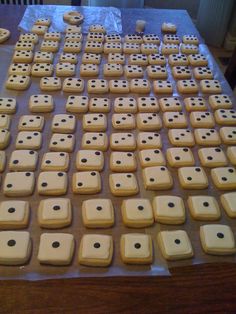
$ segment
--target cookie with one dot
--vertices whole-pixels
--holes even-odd
[[[116,98],[115,98],[113,106],[114,110],[114,112],[119,113],[136,113],[137,111],[137,106],[136,99],[132,97],[118,97]]]
[[[236,187],[236,172],[235,168],[231,167],[219,167],[217,168],[213,168],[211,171],[211,177],[216,188],[220,190],[234,190]]]
[[[162,195],[160,196],[156,196],[154,197],[152,202],[154,217],[156,222],[166,224],[175,225],[182,224],[185,222],[186,218],[185,208],[183,200],[181,197],[170,195]]]
[[[186,147],[171,147],[166,150],[166,156],[168,163],[171,167],[177,167],[188,166],[194,166],[195,164],[195,160],[192,152],[190,148]]]
[[[130,86],[129,81],[120,79],[121,80],[110,80],[109,83],[109,88],[111,93],[125,94],[129,93],[130,89]]]
[[[114,224],[114,210],[113,205],[110,199],[102,199],[98,198],[100,199],[90,199],[83,201],[82,206],[82,218],[84,226],[88,228],[109,228],[113,226]]]
[[[209,225],[204,225],[200,227],[200,237],[201,243],[203,250],[206,254],[217,255],[230,255],[235,253],[236,252],[234,235],[233,234],[232,230],[229,226],[220,224],[213,224]]]
[[[152,240],[150,235],[139,233],[131,233],[127,234],[123,234],[121,235],[120,244],[120,253],[122,261],[126,264],[135,264],[139,265],[146,264],[151,264],[153,260],[153,255]]]
[[[32,195],[32,194],[34,190],[35,181],[35,177],[33,172],[10,172],[6,174],[5,179],[3,185],[3,194],[10,197],[20,197]]]
[[[38,154],[36,151],[30,150],[16,150],[12,152],[11,155],[9,162],[9,170],[14,171],[35,171],[37,165],[38,159]]]
[[[195,67],[202,66],[206,66],[208,65],[208,61],[206,57],[202,54],[191,54],[189,55],[188,56],[188,60],[191,66]]]
[[[16,149],[23,149],[38,150],[41,148],[42,142],[42,133],[35,131],[19,131],[17,135],[15,145]]]
[[[123,133],[119,132],[121,133],[112,133],[110,136],[110,146],[112,150],[121,151],[134,151],[136,148],[136,143],[134,135],[131,133]]]
[[[173,87],[171,82],[167,80],[156,80],[154,81],[153,82],[153,89],[156,94],[172,94],[173,90]]]
[[[168,138],[170,142],[173,146],[186,147],[184,146],[191,147],[195,145],[195,142],[193,134],[191,130],[187,129],[170,129],[168,132]]]
[[[159,166],[165,166],[166,164],[165,158],[161,150],[157,149],[147,149],[139,151],[139,160],[142,168],[148,167]]]
[[[227,151],[227,157],[228,157],[230,162],[232,165],[236,165],[236,146],[230,146],[229,148],[228,146],[226,153]]]
[[[111,264],[113,255],[113,241],[112,236],[108,235],[94,234],[85,234],[82,238],[80,243],[78,260],[79,264],[87,266],[102,267],[107,267]]]
[[[138,65],[125,65],[124,68],[124,73],[127,78],[142,78],[144,74],[142,66]]]
[[[171,175],[168,169],[164,166],[154,166],[152,167],[147,167],[142,170],[143,182],[144,186],[146,190],[168,190],[172,188],[173,186],[173,180]]]
[[[192,246],[190,240],[186,231],[182,230],[174,230],[170,231],[160,231],[158,234],[157,239],[158,245],[164,258],[167,260],[180,260],[192,258],[194,254]]]
[[[43,91],[57,91],[61,90],[62,86],[61,79],[57,77],[42,77],[40,81],[40,89]]]
[[[93,64],[89,63],[91,64],[81,64],[80,67],[80,76],[83,77],[94,77],[98,76],[99,72],[99,68],[97,64]]]
[[[5,151],[0,151],[0,173],[4,171],[5,170],[6,160],[6,155]]]
[[[89,101],[88,97],[84,95],[80,96],[77,96],[71,95],[69,96],[68,96],[66,104],[66,111],[73,113],[86,113],[88,110],[88,105]]]
[[[188,98],[184,98],[184,101],[185,107],[188,112],[195,111],[206,111],[207,109],[206,100],[202,97],[186,97]]]
[[[147,68],[147,74],[149,78],[154,79],[167,79],[168,76],[166,68],[164,65],[148,65]]]
[[[189,64],[189,62],[187,56],[184,54],[170,54],[168,58],[168,62],[170,66],[188,66]]]
[[[82,56],[82,63],[85,64],[94,64],[99,65],[101,61],[101,55],[96,53],[84,53]],[[110,62],[109,60],[108,62]]]
[[[130,196],[138,194],[139,190],[139,188],[137,180],[134,174],[132,173],[114,173],[109,175],[109,185],[111,193],[115,196]]]
[[[166,97],[159,99],[159,101],[160,107],[162,112],[173,111],[182,111],[182,105],[179,98],[177,97]]]
[[[68,182],[67,175],[65,172],[49,171],[44,171],[39,174],[37,182],[37,188],[38,194],[43,195],[62,195],[66,194],[67,190]]]
[[[236,111],[232,109],[217,109],[216,111],[215,109],[214,116],[217,124],[222,125],[231,125],[235,126],[236,124]]]
[[[9,115],[5,114],[0,114],[0,129],[9,129],[10,127],[11,120]]]
[[[208,80],[201,80],[200,83],[200,87],[201,91],[203,94],[207,94],[212,93],[212,94],[219,93],[219,95],[222,91],[222,88],[220,82],[217,80],[210,80],[206,79]]]
[[[49,149],[50,151],[59,152],[73,152],[75,144],[75,136],[72,134],[67,134],[53,133],[49,143]]]
[[[40,239],[38,253],[37,257],[38,261],[42,264],[54,265],[59,266],[68,265],[71,263],[74,252],[75,244],[74,237],[72,234],[62,233],[42,233]]]
[[[58,114],[53,116],[51,128],[53,133],[73,133],[75,130],[76,124],[76,120],[74,115],[62,114]]]
[[[44,126],[44,117],[40,116],[32,115],[23,115],[22,117],[21,115],[18,125],[18,130],[21,131],[42,131]]]
[[[46,171],[67,171],[69,167],[69,154],[65,152],[48,152],[43,155],[43,156],[41,164],[41,170]]]
[[[142,198],[138,198],[136,199],[128,199],[123,201],[121,206],[122,218],[124,225],[128,227],[135,228],[143,228],[151,226],[154,222],[152,207],[150,201],[147,199]]]
[[[202,112],[196,111],[192,111],[189,116],[190,118],[190,122],[193,128],[213,128],[215,125],[215,121],[213,116],[212,113],[208,112],[209,111]]]
[[[177,89],[179,93],[188,94],[194,94],[198,93],[198,86],[195,80],[191,79],[186,80],[185,78],[185,80],[181,80],[177,81]]]
[[[0,229],[23,229],[27,227],[29,223],[30,209],[29,202],[27,201],[22,201],[18,200],[16,201],[2,201],[0,204]]]
[[[148,57],[148,63],[151,65],[166,65],[166,59],[164,55],[160,54],[149,54]]]
[[[232,102],[229,96],[225,94],[220,94],[222,95],[210,95],[208,99],[210,105],[213,110],[220,109],[231,109],[233,106]]]
[[[0,97],[0,113],[7,114],[14,114],[16,111],[16,99],[12,98],[4,97]]]
[[[81,148],[84,149],[91,149],[95,150],[106,151],[108,148],[108,139],[106,133],[100,133],[90,132],[88,133],[84,133],[82,137],[81,144]]]
[[[73,174],[72,183],[72,189],[74,194],[96,194],[100,192],[102,188],[101,179],[100,175],[98,171],[86,171],[82,172],[77,172]]]
[[[208,180],[207,176],[203,168],[201,167],[180,167],[182,168],[178,168],[178,176],[180,184],[183,189],[194,190],[205,189],[207,188],[209,183]]]
[[[31,33],[36,34],[40,36],[44,35],[48,30],[48,26],[44,25],[33,25],[33,27],[31,29]]]
[[[1,231],[0,234],[0,264],[3,265],[23,265],[27,263],[30,258],[31,253],[32,243],[31,245],[30,233],[26,231]]]
[[[131,113],[114,113],[112,116],[112,125],[114,129],[126,130],[130,130],[134,129],[136,125],[135,116]]]
[[[54,56],[52,52],[40,51],[36,51],[38,52],[35,52],[33,61],[36,63],[51,63],[52,65],[54,57]]]
[[[31,95],[29,101],[29,108],[30,112],[35,113],[43,113],[52,112],[54,108],[54,104],[53,97],[50,95],[39,94],[37,95]]]
[[[80,150],[77,152],[76,159],[76,166],[77,170],[82,171],[84,170],[89,171],[91,170],[102,171],[104,166],[104,156],[102,152],[97,150]]]
[[[68,77],[70,78],[66,78],[63,83],[63,87],[62,88],[63,92],[74,93],[82,93],[84,89],[84,80],[83,80],[79,78],[74,78]]]
[[[146,149],[157,149],[162,147],[162,143],[161,136],[159,133],[155,132],[139,132],[137,136],[137,146],[139,150]]]
[[[224,144],[231,145],[235,145],[236,143],[236,127],[224,127],[220,128],[220,136]]]
[[[214,167],[219,167],[226,166],[228,163],[226,156],[223,150],[219,147],[210,147],[208,148],[202,148],[198,150],[198,155],[202,166],[211,168]]]
[[[164,112],[163,115],[163,121],[166,128],[184,128],[188,126],[188,124],[186,116],[183,112]]]
[[[91,131],[95,132],[106,131],[107,127],[107,119],[105,114],[101,113],[89,113],[84,115],[83,116],[83,120],[82,124],[84,132],[85,131]]]
[[[217,130],[213,129],[204,128],[194,129],[194,135],[196,142],[198,145],[207,146],[217,146],[221,144],[221,140]]]
[[[37,214],[38,223],[40,227],[50,229],[54,229],[63,228],[70,225],[72,220],[72,212],[71,203],[70,199],[66,198],[49,198],[40,201],[38,209]]]
[[[131,172],[136,171],[137,167],[136,157],[135,157],[134,153],[130,152],[111,152],[110,159],[110,167],[111,171],[118,172]]]
[[[235,208],[236,200],[236,192],[231,192],[229,193],[225,193],[220,196],[220,200],[223,208],[227,214],[230,218],[235,218],[236,216],[236,206]]]
[[[10,139],[10,132],[8,130],[4,129],[0,129],[0,149],[4,149],[9,145]]]
[[[103,97],[97,98],[98,97],[94,97],[89,99],[89,111],[95,113],[106,113],[110,112],[110,107],[111,109],[110,103],[110,99],[105,97],[101,98]]]
[[[125,64],[125,55],[120,53],[110,53],[109,52],[108,57],[107,59],[108,63],[121,64],[121,65]]]
[[[187,200],[187,202],[190,212],[191,216],[196,220],[210,221],[219,220],[221,216],[221,212],[218,203],[214,197],[206,195],[200,195],[196,196],[189,196]]]
[[[75,25],[68,25],[66,28],[65,32],[67,33],[65,34],[73,33],[71,34],[81,33],[81,26]]]

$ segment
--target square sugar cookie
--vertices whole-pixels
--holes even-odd
[[[136,115],[137,127],[140,131],[154,131],[158,130],[162,128],[162,122],[159,115],[156,113],[139,113]]]
[[[189,65],[189,62],[187,56],[184,54],[170,54],[168,58],[168,62],[170,66],[185,66]]]
[[[195,67],[198,66],[206,66],[208,65],[208,61],[206,57],[202,54],[191,54],[189,55],[188,56],[188,60],[191,66]]]
[[[41,164],[41,170],[46,171],[67,171],[69,167],[69,154],[65,152],[46,152],[48,153],[44,153]]]
[[[157,45],[161,44],[160,43],[160,39],[158,35],[154,34],[144,34],[143,37],[143,42],[146,43],[153,43]]]
[[[166,164],[165,158],[163,153],[158,149],[145,149],[139,151],[139,160],[142,168],[148,167],[159,166],[165,166]]]
[[[206,79],[213,79],[214,77],[213,73],[209,67],[195,67],[193,70],[193,74],[195,78],[195,79],[199,80]]]
[[[151,226],[154,222],[152,207],[150,202],[148,199],[138,198],[136,199],[128,199],[123,201],[122,204],[121,209],[122,215],[122,219],[125,226],[133,228],[142,228]]]
[[[33,43],[30,41],[24,41],[18,40],[15,45],[14,49],[17,51],[21,51],[24,50],[29,51],[33,51],[34,49],[34,43]]]
[[[5,85],[6,89],[15,90],[23,91],[24,90],[28,89],[31,83],[31,81],[30,76],[22,75],[18,75],[12,74],[14,75],[10,75],[6,81]]]
[[[61,79],[57,77],[42,77],[40,81],[40,89],[43,91],[57,91],[61,90],[62,86]]]
[[[8,74],[11,75],[15,74],[18,75],[30,75],[31,73],[31,66],[28,64],[21,63],[23,64],[16,63],[12,63],[9,68],[8,70]]]
[[[73,152],[75,144],[75,136],[72,134],[67,134],[53,133],[49,143],[49,149],[50,151],[59,152]]]
[[[217,124],[222,125],[230,125],[235,126],[236,124],[236,111],[232,109],[218,109],[214,112],[214,116]]]
[[[125,80],[110,80],[109,83],[109,88],[111,93],[125,94],[129,93],[130,89],[129,81]]]
[[[153,112],[155,113],[159,111],[159,106],[157,98],[152,96],[147,96],[145,97],[138,97],[137,100],[138,111],[141,112]]]
[[[33,172],[10,172],[5,175],[5,179],[3,185],[3,194],[10,197],[20,197],[32,195],[32,194],[34,190],[35,181],[35,177]]]
[[[113,253],[113,240],[111,236],[110,235],[92,234],[85,234],[82,238],[80,243],[79,250],[79,256],[78,258],[79,264],[87,266],[102,267],[106,267],[110,265],[112,261]]]
[[[139,53],[132,53],[134,54],[130,54],[129,59],[129,64],[132,65],[137,65],[144,66],[148,65],[148,62],[147,55]]]
[[[111,193],[115,196],[130,196],[135,195],[139,192],[139,188],[137,180],[134,174],[130,173],[114,173],[109,175],[109,185]]]
[[[141,48],[140,44],[136,43],[126,42],[123,44],[123,52],[126,54],[139,54],[141,52]]]
[[[123,64],[121,65],[125,64],[125,55],[120,53],[109,53],[108,55],[107,62],[111,64],[112,63],[119,64]]]
[[[231,109],[233,106],[232,102],[229,96],[225,94],[220,94],[222,95],[210,95],[208,99],[210,105],[213,110],[220,109]]]
[[[9,162],[9,170],[14,171],[35,171],[37,165],[38,159],[38,154],[36,151],[30,150],[16,150],[12,152],[11,155]]]
[[[198,154],[200,162],[202,166],[211,168],[214,167],[219,167],[226,166],[228,163],[226,156],[223,150],[219,147],[209,147],[205,148],[202,148],[198,150]]]
[[[49,77],[53,75],[53,65],[49,63],[34,63],[32,66],[31,71],[31,75],[34,77]]]
[[[33,61],[36,63],[51,63],[51,64],[53,63],[54,55],[52,52],[40,51],[36,51],[38,52],[35,52]]]
[[[29,101],[29,108],[30,112],[35,113],[41,113],[52,112],[54,109],[54,103],[53,98],[51,95],[47,95],[39,94],[37,95],[31,95]]]
[[[74,93],[82,93],[84,89],[84,80],[83,80],[79,78],[74,78],[68,77],[70,78],[66,78],[63,83],[63,87],[62,88],[63,92]]]
[[[217,80],[210,80],[206,79],[208,80],[201,80],[200,83],[200,87],[201,91],[203,94],[207,94],[211,93],[214,94],[219,93],[219,95],[222,91],[221,85],[219,81]]]
[[[84,131],[100,132],[105,131],[106,131],[107,127],[107,119],[105,114],[101,113],[88,113],[83,115],[82,127]]]
[[[102,186],[101,179],[100,175],[98,171],[86,171],[82,172],[77,172],[73,174],[72,183],[72,187],[74,195],[75,194],[96,194],[100,192],[101,192]]]
[[[44,171],[39,174],[37,182],[37,188],[38,194],[43,195],[53,195],[51,196],[58,195],[62,195],[66,194],[67,190],[68,182],[67,175],[65,172],[49,171]]]
[[[172,188],[173,186],[173,180],[171,175],[168,169],[164,166],[154,166],[152,167],[147,167],[142,170],[143,182],[144,186],[146,190],[168,190]]]
[[[38,150],[41,148],[42,142],[42,133],[35,131],[19,131],[17,135],[15,145],[16,149],[21,149]]]
[[[62,114],[56,114],[58,115],[54,115],[52,120],[51,129],[53,133],[63,133],[67,134],[70,133],[74,133],[76,126],[76,120],[74,115]]]
[[[229,145],[235,145],[236,143],[236,127],[224,127],[220,128],[220,136],[224,144]]]
[[[137,111],[137,106],[136,99],[132,97],[116,97],[113,104],[114,112],[119,113],[136,113]]]
[[[136,143],[134,135],[131,133],[123,133],[119,132],[121,133],[112,133],[110,136],[110,146],[112,150],[119,151],[134,151],[136,148]]]
[[[82,135],[81,146],[82,149],[90,149],[94,150],[107,151],[108,147],[108,139],[106,133],[102,133],[88,132],[89,133],[85,133]]]
[[[137,146],[139,150],[144,149],[157,149],[162,147],[162,143],[161,136],[159,133],[155,132],[139,132],[137,136]]]
[[[230,218],[235,218],[236,216],[236,206],[235,208],[236,200],[236,192],[232,192],[228,193],[225,193],[220,196],[220,198],[221,204],[223,208],[227,214]]]
[[[151,65],[166,65],[166,59],[164,55],[160,54],[149,54],[148,57],[148,63]]]
[[[42,233],[40,237],[39,247],[38,251],[37,260],[42,264],[57,265],[68,265],[71,263],[74,252],[75,245],[74,238],[73,234],[61,233]]]
[[[3,150],[9,145],[10,139],[10,132],[8,130],[4,129],[0,129],[0,149]]]
[[[16,111],[16,99],[12,98],[4,97],[0,97],[0,113],[7,114],[14,114]]]
[[[23,201],[17,200],[15,201],[2,201],[0,204],[0,229],[23,229],[27,227],[29,223],[30,210],[29,203],[28,201]]]
[[[154,81],[153,82],[153,89],[156,94],[172,94],[173,92],[173,87],[171,82],[167,80],[156,80]]]
[[[184,128],[188,126],[188,122],[186,116],[183,112],[179,112],[180,111],[176,112],[164,112],[163,115],[163,122],[165,127],[168,128]]]
[[[159,99],[159,101],[160,107],[162,112],[173,111],[182,111],[182,106],[179,98],[177,97],[166,97]]]
[[[213,128],[215,125],[215,121],[212,113],[207,111],[204,112],[200,111],[194,111],[189,114],[190,119],[190,122],[193,128]]]
[[[186,80],[185,78],[185,80],[181,80],[177,81],[177,89],[179,93],[188,94],[194,94],[198,93],[198,86],[195,80],[191,79]]]
[[[12,61],[15,63],[27,63],[27,64],[32,62],[33,61],[33,57],[34,55],[32,51],[28,51],[22,50],[20,51],[15,51],[13,55]]]
[[[236,189],[236,172],[235,168],[231,167],[219,167],[217,168],[213,168],[211,171],[211,177],[214,184],[218,190],[232,190]]]
[[[89,199],[82,202],[82,218],[84,226],[88,228],[109,228],[113,226],[114,224],[114,210],[113,205],[110,199]]]
[[[0,129],[9,129],[10,127],[11,119],[9,115],[5,114],[0,114]]]
[[[174,78],[175,79],[177,80],[182,79],[180,80],[186,79],[190,79],[192,75],[190,68],[187,66],[173,66],[172,69],[172,74]]]
[[[236,165],[236,146],[231,146],[229,147],[228,147],[226,152],[227,154],[227,156],[229,160],[232,165]]]
[[[88,80],[87,85],[87,89],[88,93],[92,93],[101,94],[107,93],[109,92],[109,88],[108,83],[106,80],[102,79],[91,79],[93,80]]]
[[[99,65],[101,61],[102,58],[100,54],[94,53],[84,53],[82,56],[82,63],[85,64],[94,64]],[[109,60],[108,61],[109,63]]]
[[[206,111],[208,109],[206,104],[206,100],[202,97],[188,97],[184,99],[184,101],[185,107],[188,112],[197,111]]]
[[[89,111],[95,113],[106,113],[110,112],[111,106],[110,102],[111,102],[109,98],[104,97],[102,98],[103,97],[96,98],[98,97],[94,97],[89,99]]]
[[[230,227],[226,225],[216,224],[213,224],[209,225],[204,225],[200,227],[200,238],[202,247],[205,253],[215,255],[230,255],[235,253],[236,252],[234,235]]]
[[[0,264],[3,265],[23,265],[27,263],[30,257],[31,253],[31,244],[30,233],[26,231],[1,231],[0,234]]]
[[[197,196],[189,196],[187,200],[187,202],[190,212],[191,216],[196,220],[202,220],[206,221],[215,220],[219,220],[221,216],[221,212],[218,204],[215,198],[211,196],[205,195],[199,195]]]
[[[76,72],[76,68],[75,64],[73,64],[68,62],[64,62],[62,63],[60,62],[56,64],[56,76],[61,77],[65,77],[70,76],[68,77],[74,76]]]
[[[166,157],[169,165],[172,167],[176,168],[186,166],[193,166],[195,165],[195,161],[194,156],[190,148],[186,147],[171,147],[166,150]]]
[[[99,75],[99,69],[98,65],[94,64],[90,64],[92,63],[88,64],[81,64],[80,67],[80,76],[83,77],[95,77]]]
[[[208,179],[204,169],[201,167],[182,167],[178,169],[178,176],[180,184],[183,189],[193,190],[206,189],[208,186]]]
[[[70,199],[66,198],[49,198],[40,201],[37,213],[38,222],[39,226],[43,228],[52,229],[63,228],[70,225],[72,220],[72,214],[71,203]]]
[[[6,155],[5,151],[0,151],[0,173],[4,171],[5,170],[6,162]]]
[[[122,261],[126,264],[151,264],[153,260],[153,255],[152,240],[150,235],[139,233],[130,233],[128,234],[123,234],[121,235],[120,244],[120,253]]]
[[[175,225],[182,224],[185,222],[186,218],[185,208],[183,200],[181,197],[169,195],[162,195],[160,196],[156,196],[154,197],[152,202],[154,217],[156,222],[166,224]]]
[[[118,172],[131,172],[136,171],[137,167],[136,157],[135,157],[134,153],[130,152],[111,152],[110,157],[110,167],[111,171]]]
[[[103,49],[104,53],[104,54],[115,53],[122,53],[123,50],[122,43],[118,42],[106,42],[104,45]]]
[[[166,68],[164,65],[148,65],[146,70],[148,77],[148,78],[153,79],[167,79],[168,75]]]
[[[173,230],[171,231],[160,231],[158,234],[157,239],[158,245],[164,258],[167,260],[181,260],[193,257],[194,253],[193,254],[193,249],[189,238],[187,233],[183,230]]]
[[[131,113],[114,113],[112,116],[112,126],[114,129],[127,130],[131,130],[135,128],[136,124],[135,116]]]
[[[76,169],[80,171],[87,170],[85,171],[90,171],[94,170],[98,171],[102,171],[104,166],[104,157],[103,152],[96,150],[79,150],[76,155]]]
[[[203,146],[217,146],[221,144],[221,140],[217,130],[213,129],[205,128],[194,129],[194,136],[197,144]]]
[[[168,132],[168,138],[170,142],[173,146],[186,147],[184,146],[191,147],[195,145],[195,142],[193,134],[191,130],[189,129],[170,129]]]
[[[66,111],[73,113],[86,113],[88,110],[88,105],[89,101],[88,97],[84,95],[80,96],[77,96],[71,95],[69,96],[68,96],[66,104]]]
[[[44,118],[43,116],[33,115],[24,115],[20,117],[18,125],[18,130],[21,131],[42,131],[44,126]]]
[[[124,73],[127,78],[137,78],[141,77],[142,78],[144,74],[142,66],[138,65],[125,65],[124,68]]]
[[[64,62],[66,63],[77,64],[78,61],[77,54],[73,53],[62,53],[59,58],[59,62],[64,63]]]

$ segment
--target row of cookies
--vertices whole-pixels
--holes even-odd
[[[40,237],[39,247],[37,257],[38,261],[42,264],[59,265],[69,265],[72,261],[75,249],[75,240],[73,234],[63,233],[42,233]],[[112,236],[104,234],[84,234],[80,241],[78,259],[79,264],[87,266],[106,267],[112,263],[113,255],[113,240]],[[22,265],[28,262],[32,253],[32,245],[29,232],[25,231],[0,231],[0,264],[5,265]],[[120,256],[123,263],[128,264],[152,264],[154,259],[152,236],[142,233],[127,233],[120,236]],[[215,224],[200,226],[200,241],[204,252],[208,254],[219,255],[231,255],[236,253],[234,234],[228,225]],[[182,230],[173,230],[171,231],[160,231],[157,235],[157,240],[158,248],[165,259],[170,260],[179,260],[193,257],[194,253],[190,239],[186,231]]]

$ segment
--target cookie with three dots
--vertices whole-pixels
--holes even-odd
[[[138,97],[137,101],[138,109],[139,112],[151,112],[155,113],[159,111],[159,107],[158,100],[157,101],[156,97],[150,96],[146,96],[148,97]]]
[[[100,192],[101,192],[102,187],[101,178],[99,172],[92,170],[94,171],[89,171],[77,172],[73,174],[72,183],[72,189],[74,194],[96,194]]]
[[[11,201],[2,201],[0,204],[0,227],[2,230],[5,229],[22,229],[27,228],[28,224],[29,224],[30,210],[29,202],[27,201],[22,201],[18,200],[16,201],[12,200],[14,201],[9,200]]]
[[[191,79],[187,79],[189,80],[181,80],[177,81],[177,89],[179,93],[183,93],[184,94],[188,93],[193,94],[198,93],[198,86],[195,80]]]
[[[54,107],[54,103],[53,98],[51,95],[37,94],[39,95],[31,95],[29,101],[29,110],[34,113],[40,113],[49,112],[53,111]]]
[[[143,77],[143,73],[144,74],[142,66],[138,65],[125,65],[124,68],[124,73],[127,78],[136,78]]]
[[[37,165],[38,159],[38,154],[36,151],[30,150],[16,150],[12,152],[11,155],[9,162],[9,170],[12,171],[35,171]]]
[[[155,221],[159,223],[174,225],[182,224],[184,223],[186,219],[185,206],[182,198],[177,196],[169,195],[159,195],[161,196],[156,196],[154,197],[152,202],[154,217]]]
[[[228,192],[230,193],[225,193],[220,196],[220,199],[222,206],[227,214],[230,218],[235,218],[236,216],[236,210],[235,206],[236,200],[236,192]]]
[[[172,188],[173,186],[173,180],[171,175],[167,167],[163,166],[154,166],[152,167],[147,167],[142,170],[143,182],[144,186],[146,190],[168,190]]]
[[[8,130],[4,129],[0,129],[0,149],[3,150],[9,145],[10,139],[10,132]]]
[[[227,156],[231,164],[235,166],[236,164],[236,146],[231,146],[227,148]]]
[[[165,158],[161,150],[157,149],[145,149],[139,151],[139,160],[142,168],[148,167],[159,166],[165,166],[166,164]]]
[[[61,81],[61,79],[57,77],[42,77],[40,81],[40,89],[43,91],[56,91],[61,90],[62,86]]]
[[[112,133],[110,136],[110,146],[112,150],[119,151],[134,151],[136,148],[136,143],[134,135],[131,133],[125,133],[122,132],[118,133]]]
[[[80,76],[83,77],[94,77],[98,76],[99,72],[99,68],[98,65],[94,64],[81,64],[80,69]]]
[[[188,66],[189,64],[189,62],[187,56],[183,54],[170,54],[168,58],[168,62],[170,66]]]
[[[209,168],[216,167],[220,167],[225,166],[228,164],[226,156],[222,149],[218,147],[210,147],[208,148],[202,148],[198,150],[198,155],[202,166],[207,167],[211,167]]]
[[[196,67],[202,66],[206,66],[208,65],[208,61],[206,57],[204,55],[200,54],[191,54],[193,55],[188,55],[188,60],[191,66]]]
[[[156,113],[138,113],[136,116],[137,126],[138,130],[143,131],[154,131],[158,130],[162,128],[162,122],[158,114]]]
[[[163,122],[166,128],[184,128],[188,126],[188,124],[186,116],[183,112],[164,112],[163,115]]]
[[[122,65],[125,64],[125,55],[120,53],[109,53],[108,56],[107,62],[111,64],[111,63],[120,64]]]
[[[118,97],[116,98],[115,98],[113,106],[114,110],[114,112],[119,113],[136,113],[137,111],[137,106],[135,98],[131,97]]]
[[[156,94],[171,94],[173,93],[173,89],[172,84],[170,81],[166,80],[157,80],[153,81],[153,89]]]
[[[213,168],[211,171],[211,177],[216,188],[220,190],[234,190],[236,187],[236,172],[235,168],[231,167],[219,167],[217,168]]]
[[[89,113],[83,115],[83,119],[82,126],[84,131],[100,132],[105,131],[106,131],[107,127],[107,119],[105,114],[101,113]]]
[[[72,96],[68,96],[66,104],[66,111],[73,113],[86,113],[88,110],[88,104],[89,100],[87,96],[83,95],[82,96],[78,96],[70,95]]]
[[[138,194],[139,190],[138,182],[137,181],[136,176],[132,173],[114,173],[109,175],[109,185],[112,195],[117,196],[130,196]]]
[[[149,78],[154,79],[167,79],[168,76],[167,71],[165,66],[161,65],[148,65],[147,68],[147,74]]]
[[[76,155],[76,169],[80,171],[87,170],[85,171],[90,171],[94,170],[98,171],[102,171],[104,166],[104,156],[102,152],[97,150],[79,150]]]
[[[136,124],[135,116],[133,114],[129,113],[114,113],[112,116],[112,126],[114,129],[127,130],[131,130],[135,128]]]
[[[208,99],[210,105],[213,110],[220,109],[231,109],[233,106],[232,102],[229,96],[225,94],[220,94],[222,95],[210,95]]]
[[[84,53],[82,56],[82,63],[85,64],[94,64],[99,65],[101,61],[101,55],[96,53]]]
[[[137,167],[137,164],[136,159],[134,153],[130,152],[111,152],[110,159],[110,169],[115,172],[131,172],[136,171]]]
[[[128,199],[123,201],[121,206],[122,220],[125,226],[133,228],[143,228],[151,226],[154,222],[153,214],[151,205],[150,200],[142,198],[138,198],[134,199]]]
[[[235,145],[236,143],[236,127],[224,127],[220,128],[220,136],[224,144],[231,145]]]
[[[194,135],[196,142],[198,145],[207,146],[217,146],[221,144],[221,140],[217,130],[213,129],[205,128],[194,129]]]
[[[137,136],[137,146],[139,150],[146,149],[154,149],[161,148],[162,146],[162,142],[160,134],[156,132],[139,132]]]
[[[190,68],[186,66],[173,66],[172,69],[172,74],[175,80],[176,79],[190,79],[192,75],[191,72]]]
[[[195,111],[206,111],[207,109],[206,100],[202,97],[186,97],[188,98],[184,98],[184,101],[185,107],[188,112]]]
[[[38,150],[41,148],[42,142],[42,135],[40,132],[34,131],[19,131],[17,135],[15,145],[16,149],[23,149]]]
[[[38,209],[37,214],[38,223],[41,228],[54,229],[63,228],[70,225],[72,221],[72,212],[71,203],[70,199],[66,198],[49,198],[40,201]]]
[[[51,128],[53,133],[73,133],[75,130],[76,124],[76,120],[74,115],[62,114],[58,114],[53,116]]]
[[[125,94],[129,93],[130,89],[129,81],[120,79],[121,80],[110,80],[109,83],[109,89],[111,93],[118,93]]]
[[[190,211],[191,216],[196,220],[210,221],[219,220],[221,216],[221,212],[217,201],[214,197],[206,195],[200,195],[196,196],[189,196],[187,200],[188,207]]]
[[[162,112],[173,111],[182,111],[182,106],[179,98],[177,97],[167,97],[163,98],[160,98],[159,101],[160,107]]]
[[[194,111],[189,114],[190,119],[190,122],[193,128],[213,128],[215,125],[215,121],[212,113],[210,112],[204,111],[206,112],[198,111]]]
[[[49,143],[49,149],[50,151],[59,152],[73,152],[75,143],[75,136],[72,134],[65,134],[53,133]]]
[[[9,172],[7,173],[6,173],[3,185],[3,193],[5,196],[14,197],[20,197],[32,195],[32,194],[34,190],[35,181],[35,177],[33,172]]]
[[[82,206],[82,218],[84,226],[88,228],[109,228],[113,226],[115,218],[114,217],[114,210],[113,205],[110,199],[102,199],[98,198],[100,199],[90,199],[83,201]]]
[[[37,180],[37,188],[38,194],[43,195],[53,195],[51,196],[58,195],[65,195],[67,191],[68,181],[68,180],[66,172],[49,171],[45,171],[40,173]]]
[[[23,115],[22,117],[21,115],[18,125],[18,130],[21,131],[42,131],[44,126],[44,117],[40,116],[30,115]]]
[[[87,132],[89,133],[84,133],[82,136],[81,145],[81,149],[91,149],[95,150],[106,151],[108,148],[108,139],[106,133],[101,133]]]
[[[102,79],[91,79],[93,80],[88,80],[87,85],[87,89],[88,93],[95,93],[99,94],[108,93],[109,89],[108,82],[106,80]]]
[[[54,57],[53,53],[51,52],[38,51],[36,52],[35,52],[33,61],[36,63],[50,63],[52,64]]]
[[[79,78],[74,78],[68,77],[70,78],[66,78],[63,83],[63,87],[62,88],[63,92],[75,93],[79,93],[83,92],[84,88],[84,80],[83,80]]]
[[[200,83],[200,88],[202,92],[203,93],[207,94],[212,93],[212,94],[217,93],[221,93],[222,91],[221,85],[219,81],[217,80],[201,80]]]
[[[69,161],[70,163],[69,154],[65,152],[46,152],[48,153],[44,153],[41,164],[41,170],[46,171],[67,171],[69,167]]]
[[[182,168],[178,168],[178,174],[179,182],[182,188],[184,189],[193,190],[206,189],[208,186],[208,179],[206,174],[203,168],[201,167],[180,167]]]
[[[4,97],[0,97],[0,113],[7,114],[14,114],[16,111],[16,99],[14,98]]]
[[[151,65],[166,65],[166,59],[164,55],[160,54],[149,54],[148,57],[148,63]]]
[[[94,97],[89,99],[89,111],[91,112],[102,113],[106,113],[110,112],[110,99],[108,98],[98,98]]]
[[[176,147],[171,147],[166,150],[166,156],[168,163],[171,167],[177,167],[190,166],[194,166],[195,164],[195,160],[192,151],[187,147],[180,147],[182,148]]]
[[[186,147],[191,147],[195,145],[195,142],[193,134],[190,129],[170,129],[168,132],[168,138],[170,142],[173,146],[183,147],[188,146]]]

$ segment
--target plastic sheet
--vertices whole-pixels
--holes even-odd
[[[21,21],[19,25],[19,30],[29,33],[35,21],[39,18],[50,18],[52,23],[49,30],[53,31],[64,32],[67,25],[63,20],[63,14],[68,11],[78,11],[84,15],[84,21],[82,24],[82,33],[88,33],[89,27],[92,24],[103,24],[108,31],[109,29],[109,33],[122,33],[121,12],[119,9],[112,7],[88,7],[84,6],[80,7],[70,6],[66,6],[46,5],[44,6],[32,5],[28,6]]]

